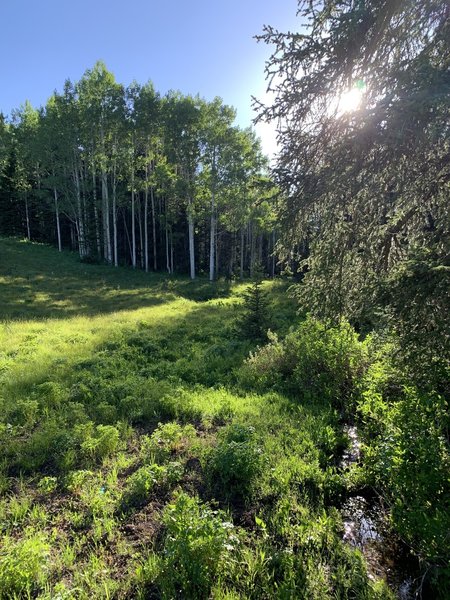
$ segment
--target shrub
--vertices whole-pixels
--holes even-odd
[[[2,539],[0,545],[0,598],[25,597],[30,597],[32,593],[38,590],[45,582],[47,574],[47,565],[49,557],[50,548],[43,535],[35,535],[16,542],[7,536]]]
[[[221,433],[218,444],[212,451],[209,458],[207,469],[212,488],[223,497],[230,499],[242,499],[252,492],[256,480],[262,469],[262,451],[257,441],[253,427],[237,424],[233,424],[226,427]]]
[[[366,428],[371,434],[366,451],[366,464],[372,477],[381,488],[392,507],[393,520],[403,539],[407,540],[416,553],[435,563],[445,562],[448,541],[447,534],[450,528],[448,505],[450,490],[448,475],[450,464],[449,446],[444,433],[445,429],[447,405],[441,397],[421,394],[413,388],[406,388],[401,399],[389,407],[379,395],[366,394],[360,410],[367,423]],[[376,428],[371,425],[372,415],[377,417],[380,413],[383,419]],[[378,430],[378,435],[373,437],[374,430]]]
[[[197,599],[208,597],[219,569],[226,570],[231,560],[231,554],[239,543],[232,524],[222,512],[213,510],[208,506],[201,503],[198,499],[181,492],[175,498],[174,502],[166,506],[163,517],[163,521],[166,527],[164,566],[159,582],[163,597],[170,598],[177,596],[186,598]]]
[[[309,316],[296,330],[289,333],[283,341],[279,341],[275,334],[271,334],[270,343],[250,355],[245,364],[241,374],[243,383],[261,388],[272,387],[291,394],[303,401],[321,401],[343,407],[352,396],[359,382],[365,366],[365,347],[358,339],[357,335],[348,323],[343,322],[338,327],[329,327]]]

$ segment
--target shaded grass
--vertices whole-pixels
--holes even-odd
[[[51,318],[66,318],[76,316],[93,316],[103,313],[134,310],[167,302],[169,298],[181,297],[197,301],[230,296],[232,286],[225,282],[212,284],[201,278],[193,282],[182,276],[170,276],[159,273],[144,273],[140,270],[123,267],[114,268],[80,262],[76,254],[65,251],[61,253],[46,245],[13,238],[0,238],[0,317],[3,321]]]

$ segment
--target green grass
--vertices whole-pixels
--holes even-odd
[[[337,411],[319,399],[301,404],[277,391],[258,390],[243,383],[242,364],[256,344],[235,333],[235,322],[241,311],[243,284],[210,283],[81,263],[70,253],[59,254],[53,249],[12,239],[0,239],[0,413],[0,598],[318,598],[389,598],[385,586],[369,582],[362,556],[342,543],[340,515],[334,506],[343,485],[335,465],[343,444]],[[274,330],[282,336],[299,320],[281,282],[266,282]]]

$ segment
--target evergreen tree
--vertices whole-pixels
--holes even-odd
[[[267,332],[270,326],[268,293],[263,288],[263,272],[260,264],[256,264],[254,269],[253,282],[243,294],[244,302],[244,309],[242,317],[238,320],[237,325],[240,334],[247,338],[257,341],[263,341],[267,340]]]
[[[272,105],[261,108],[260,118],[279,120],[281,149],[274,173],[283,195],[279,216],[283,235],[282,244],[286,258],[295,253],[306,276],[298,290],[300,300],[316,315],[338,321],[343,315],[361,326],[375,323],[379,312],[380,291],[396,270],[423,253],[430,252],[442,278],[448,278],[448,193],[450,182],[450,122],[448,118],[450,107],[450,13],[445,0],[363,0],[327,0],[323,2],[299,1],[302,33],[280,33],[268,27],[262,38],[276,47],[266,71],[272,78],[275,99]],[[415,313],[415,327],[432,332],[434,316],[425,299]],[[308,247],[306,260],[299,250]],[[390,302],[388,295],[382,295],[384,301]]]

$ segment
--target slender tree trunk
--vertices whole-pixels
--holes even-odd
[[[250,277],[252,278],[254,274],[255,249],[255,238],[253,230],[253,223],[250,223]]]
[[[56,187],[53,188],[54,194],[54,203],[55,207],[56,225],[57,231],[58,249],[60,253],[62,250],[61,236],[60,221],[59,211],[58,200],[58,195]]]
[[[217,224],[217,219],[215,227],[216,231],[215,238],[215,264],[216,278],[220,277],[219,276],[220,255],[221,245],[221,239],[218,231]]]
[[[241,281],[243,279],[244,271],[244,246],[245,238],[244,229],[242,226],[241,230],[240,241],[240,277]]]
[[[97,203],[97,196],[96,177],[95,170],[92,164],[92,174],[93,196],[93,204],[94,212],[95,230],[97,251],[97,255],[100,260],[101,257],[101,247],[100,236],[99,221]]]
[[[166,206],[166,202],[160,197],[162,196],[158,196],[158,214],[163,214],[163,210],[165,215],[167,215]],[[161,225],[161,223],[160,222],[158,229],[158,247],[161,248],[163,247],[164,239],[164,229]],[[164,210],[163,208],[164,205]]]
[[[139,200],[138,205],[138,217],[139,233],[140,255],[139,253],[140,259],[140,265],[141,269],[144,269],[144,263],[143,242],[143,229],[142,216],[141,203]]]
[[[84,230],[83,215],[81,199],[81,195],[80,182],[77,164],[75,162],[73,170],[73,174],[75,185],[76,190],[77,208],[77,219],[76,223],[78,240],[79,252],[80,257],[85,257],[85,247]]]
[[[166,221],[165,232],[165,240],[166,260],[166,267],[169,274],[171,273],[170,261],[169,254],[169,230],[167,222]]]
[[[263,234],[261,234],[258,238],[259,242],[258,253],[258,261],[262,266],[263,260]]]
[[[155,272],[157,269],[157,253],[156,230],[156,220],[155,209],[154,192],[153,187],[150,187],[151,208],[152,210],[152,229],[153,251],[153,268]]]
[[[273,230],[272,235],[272,245],[271,264],[271,277],[274,278],[275,274],[275,244],[276,240],[275,236],[275,232]]]
[[[95,203],[94,206],[94,218],[95,230],[96,240],[97,256],[99,260],[101,257],[101,250],[100,235],[99,222],[98,209]]]
[[[215,220],[215,196],[213,191],[211,198],[211,206],[210,229],[210,251],[209,256],[209,280],[213,281],[215,277],[215,253],[216,243]]]
[[[149,268],[148,254],[148,186],[146,185],[144,197],[144,254],[145,272],[148,272]]]
[[[102,187],[102,191],[104,227],[104,250],[105,258],[108,263],[112,262],[111,240],[110,225],[109,193],[108,188],[107,174],[103,169],[101,175]]]
[[[87,256],[90,254],[89,225],[89,222],[87,209],[86,196],[86,167],[82,164],[80,168],[80,190],[81,194],[82,214],[83,227],[84,247],[84,255]]]
[[[118,246],[117,223],[117,209],[116,176],[116,163],[114,160],[113,173],[113,204],[112,208],[113,226],[113,236],[114,258],[114,266],[118,268]]]
[[[188,224],[189,246],[189,250],[190,272],[190,277],[193,281],[195,278],[195,268],[194,233],[194,222],[192,214],[191,207],[192,202],[189,197],[188,204]]]
[[[135,203],[134,180],[134,173],[132,173],[131,184],[131,222],[132,244],[132,267],[136,269],[136,243],[135,220]]]
[[[232,232],[231,237],[231,247],[229,265],[228,272],[230,279],[232,278],[233,274],[235,258],[236,250],[236,236],[235,232]]]
[[[30,221],[29,215],[28,200],[27,194],[25,194],[25,208],[26,218],[27,236],[28,240],[31,240]]]
[[[127,224],[126,219],[126,212],[124,211],[123,215],[124,227],[128,244],[130,255],[132,258],[132,248],[129,233]]]

